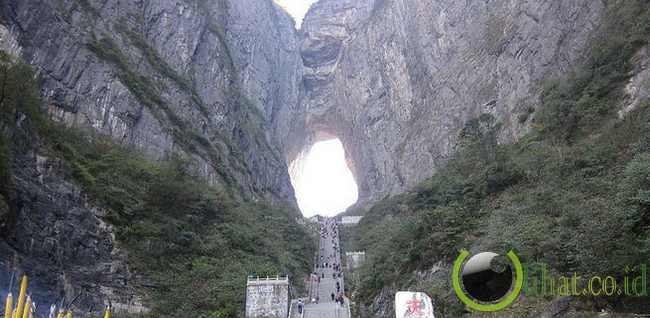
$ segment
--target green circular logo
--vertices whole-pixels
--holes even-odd
[[[514,285],[508,294],[495,303],[486,304],[478,302],[476,299],[467,295],[461,284],[464,261],[470,256],[469,250],[463,249],[458,257],[454,262],[452,274],[452,285],[454,290],[461,301],[470,308],[477,311],[488,312],[492,312],[502,310],[514,302],[518,297],[523,287],[524,279],[523,267],[518,257],[513,251],[509,251],[506,255],[514,268]]]

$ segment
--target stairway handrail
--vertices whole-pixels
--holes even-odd
[[[290,300],[290,304],[288,312],[288,318],[292,318],[293,303],[294,302]]]

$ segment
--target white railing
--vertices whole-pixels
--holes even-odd
[[[286,317],[291,318],[292,318],[293,304],[293,303],[290,299],[290,303],[288,312],[288,316]]]
[[[347,309],[348,311],[348,318],[351,318],[351,307],[350,300],[345,297]]]
[[[267,277],[251,276],[253,275],[249,276],[248,277],[248,282],[252,282],[271,281],[288,281],[288,276],[281,276],[277,275],[274,277],[265,276]]]

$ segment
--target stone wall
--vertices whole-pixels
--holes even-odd
[[[343,216],[341,219],[340,224],[346,226],[353,226],[358,225],[362,218],[362,216]]]
[[[354,270],[358,268],[362,265],[365,260],[365,252],[346,252],[345,257],[346,255],[346,265],[349,271],[350,270]]]
[[[288,278],[249,278],[247,283],[246,298],[246,318],[287,318],[289,309],[289,283]]]

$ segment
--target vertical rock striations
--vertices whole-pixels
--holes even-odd
[[[283,121],[296,106],[301,63],[298,52],[298,42],[291,18],[269,0],[233,1],[158,1],[132,2],[71,0],[67,1],[9,1],[2,4],[2,14],[12,36],[18,40],[25,60],[38,68],[45,81],[45,93],[51,114],[72,126],[91,127],[128,145],[135,145],[157,159],[179,150],[196,161],[196,167],[213,184],[232,184],[239,188],[242,196],[248,199],[260,198],[292,202],[293,194],[286,172],[285,161],[275,141],[285,138],[288,133]]]
[[[604,6],[602,1],[580,0],[571,1],[321,0],[309,10],[299,33],[290,17],[270,0],[192,0],[164,1],[66,0],[8,0],[0,2],[0,49],[33,65],[43,79],[43,93],[50,116],[59,121],[110,136],[119,143],[141,150],[153,159],[163,159],[177,152],[193,161],[193,168],[215,186],[233,190],[233,195],[248,201],[295,202],[286,167],[316,140],[335,136],[341,139],[360,190],[360,204],[371,203],[387,195],[399,193],[432,175],[454,152],[457,135],[467,120],[487,112],[503,123],[501,142],[513,141],[526,132],[540,100],[540,88],[544,80],[571,70],[582,61],[590,39],[599,26]],[[14,155],[25,163],[15,168],[17,211],[15,233],[2,233],[0,263],[10,263],[14,253],[26,259],[45,279],[44,285],[61,287],[68,296],[81,292],[98,297],[85,299],[89,306],[102,302],[101,297],[125,290],[118,298],[125,303],[134,302],[123,255],[114,245],[111,228],[102,222],[103,212],[92,205],[75,185],[68,182],[54,159],[44,158],[37,143]],[[647,94],[647,48],[635,60],[640,70],[627,87],[630,97],[622,111],[634,108]],[[0,270],[0,284],[9,278]],[[80,281],[93,282],[82,287]]]
[[[292,114],[296,111],[302,70],[298,37],[292,19],[270,0],[218,0],[151,1],[63,0],[52,1],[11,0],[0,3],[0,48],[7,53],[21,57],[35,68],[43,80],[43,96],[51,117],[68,125],[108,135],[121,144],[138,149],[153,159],[163,159],[173,154],[180,154],[193,162],[193,168],[215,186],[231,190],[234,196],[249,201],[260,200],[295,205],[282,147],[289,134]],[[115,247],[113,230],[101,220],[105,214],[89,202],[82,190],[70,182],[53,158],[44,158],[36,142],[14,156],[21,164],[15,167],[16,215],[10,232],[0,234],[0,284],[8,285],[9,275],[6,271],[16,260],[38,278],[32,285],[37,300],[52,302],[60,298],[62,292],[70,299],[81,293],[80,307],[97,310],[108,296],[120,308],[139,310],[139,299],[131,284],[138,278],[127,271],[124,254]]]
[[[312,136],[323,132],[338,136],[344,143],[360,188],[360,201],[373,201],[413,186],[430,175],[447,160],[454,150],[457,134],[467,120],[481,113],[491,113],[504,124],[501,141],[511,141],[526,132],[532,113],[538,105],[541,82],[546,78],[571,70],[584,56],[586,45],[599,23],[604,4],[596,1],[555,1],[533,2],[511,1],[444,1],[366,0],[362,1],[322,0],[309,11],[304,22],[302,56],[305,64],[304,87],[305,127]]]

